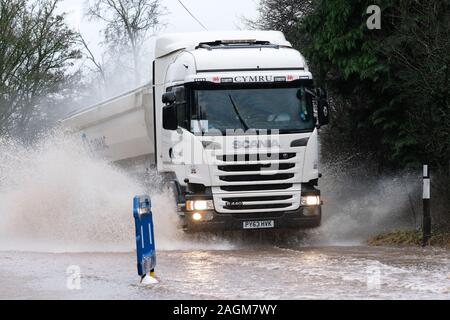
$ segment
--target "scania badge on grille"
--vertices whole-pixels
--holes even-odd
[[[247,140],[234,140],[233,145],[234,149],[238,149],[263,148],[271,148],[280,147],[280,145],[279,141],[275,140],[251,140],[253,141]]]

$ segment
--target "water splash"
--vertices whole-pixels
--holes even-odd
[[[0,193],[0,212],[1,248],[12,250],[74,251],[90,249],[96,251],[116,249],[125,250],[131,247],[130,230],[132,226],[130,218],[130,200],[134,194],[143,192],[142,187],[119,170],[99,159],[94,158],[89,152],[71,138],[59,133],[55,133],[46,137],[31,147],[22,145],[16,140],[8,139],[0,141],[0,168],[1,172]]]
[[[317,230],[310,232],[309,237],[317,244],[350,245],[360,244],[373,235],[382,232],[405,228],[414,228],[418,222],[418,214],[420,206],[420,182],[419,175],[411,172],[403,172],[378,174],[370,161],[362,162],[348,161],[343,157],[337,157],[323,166],[324,177],[320,185],[324,202],[322,227]]]
[[[169,190],[162,185],[163,179],[153,172],[146,176],[147,181],[140,181],[122,169],[94,156],[80,144],[78,140],[57,131],[45,136],[32,146],[26,146],[13,139],[0,138],[0,250],[14,250],[64,252],[130,251],[134,250],[134,226],[132,216],[132,199],[136,194],[151,193],[154,211],[158,249],[174,250],[181,249],[224,249],[230,247],[225,243],[211,237],[199,242],[191,239],[179,229],[175,205]],[[151,190],[146,189],[146,185],[154,185]]]

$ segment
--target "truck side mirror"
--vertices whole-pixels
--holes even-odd
[[[162,102],[165,104],[173,104],[176,100],[176,94],[173,92],[167,92],[162,95]]]
[[[320,126],[323,126],[329,124],[329,114],[328,95],[326,90],[322,88],[320,88],[316,90],[317,103],[318,109],[318,122]]]
[[[178,129],[177,120],[177,116],[176,105],[172,103],[171,105],[163,107],[163,128],[166,130],[176,130]]]

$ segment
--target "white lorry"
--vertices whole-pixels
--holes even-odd
[[[319,191],[318,128],[328,123],[328,110],[326,92],[321,89],[314,89],[312,76],[302,55],[292,47],[281,32],[269,31],[234,31],[230,32],[208,32],[165,35],[157,38],[153,66],[153,83],[79,112],[62,121],[64,125],[80,135],[81,139],[102,156],[113,162],[136,164],[143,168],[155,167],[171,181],[178,206],[178,213],[185,229],[189,231],[290,228],[312,228],[320,225],[322,204]]]

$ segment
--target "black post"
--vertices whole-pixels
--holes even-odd
[[[431,237],[431,221],[430,194],[431,196],[430,189],[430,174],[428,165],[424,165],[423,168],[423,240],[422,245],[427,246]]]

